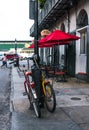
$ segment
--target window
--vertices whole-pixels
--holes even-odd
[[[81,37],[80,42],[80,54],[86,54],[86,50],[87,40],[87,32],[85,31],[81,32],[80,33]]]
[[[87,10],[82,9],[79,13],[77,20],[77,28],[79,29],[80,37],[81,37],[80,42],[80,54],[86,54],[86,50],[87,40],[87,31],[88,19],[88,15],[86,11]]]

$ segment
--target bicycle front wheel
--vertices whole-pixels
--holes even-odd
[[[38,118],[42,117],[41,116],[41,112],[38,99],[37,100],[37,96],[35,90],[32,89],[31,93],[32,91],[32,103],[34,110],[35,113]]]
[[[36,94],[35,89],[34,89],[30,87],[30,88],[26,86],[26,90],[28,98],[30,103],[30,108],[31,106],[34,110],[35,114],[39,119],[41,116],[41,111],[39,106],[39,102],[38,102]]]
[[[45,101],[46,107],[49,112],[54,112],[56,108],[56,99],[54,90],[51,84],[49,83],[48,82],[45,86]]]
[[[39,103],[36,98],[33,102],[33,105],[34,111],[37,117],[40,118],[41,116],[41,112],[40,108]]]

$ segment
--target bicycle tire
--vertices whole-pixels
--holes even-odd
[[[31,91],[32,93],[32,103],[34,110],[35,114],[39,119],[41,116],[41,112],[38,99],[37,98],[35,90],[32,89]]]
[[[30,105],[34,110],[35,113],[38,118],[42,117],[41,116],[41,112],[38,100],[37,99],[37,98],[36,94],[35,89],[31,88],[31,86],[29,87],[26,82],[24,82],[25,88],[25,90],[27,94]]]
[[[41,116],[41,112],[39,104],[40,103],[36,100],[34,100],[33,105],[34,111],[37,117],[40,118]]]
[[[32,104],[32,95],[30,89],[26,83],[25,82],[25,87],[28,99],[31,107]]]
[[[54,90],[51,84],[49,83],[48,82],[45,86],[45,102],[47,110],[52,113],[55,111],[56,107],[56,99]]]

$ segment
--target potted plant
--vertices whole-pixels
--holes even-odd
[[[43,8],[46,1],[47,0],[38,0],[38,1],[40,5],[41,10]]]

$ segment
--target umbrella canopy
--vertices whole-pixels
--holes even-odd
[[[27,48],[34,48],[34,43],[33,43]]]
[[[47,42],[49,43],[39,43],[39,47],[52,47],[58,45],[67,45],[71,43],[72,42],[57,42],[51,43]]]
[[[66,41],[69,42],[67,41],[78,40],[80,37],[67,33],[64,32],[59,30],[56,30],[54,31],[44,38],[43,37],[40,41],[39,39],[39,44],[44,43],[56,43],[57,45],[58,41],[60,45],[60,41],[62,46],[62,42],[64,44],[66,44]]]
[[[45,45],[41,44],[40,46],[38,42],[38,47],[41,48],[47,47],[51,47],[54,46],[46,43]],[[35,46],[33,42],[28,48],[34,48]]]
[[[71,43],[69,42],[63,42],[57,43],[58,42],[54,43],[46,43],[42,44],[44,43],[39,44],[38,42],[38,47],[41,48],[45,48],[45,47],[49,48],[54,46],[57,45],[66,45]],[[33,42],[28,48],[34,48],[35,46]]]
[[[52,47],[56,45],[67,45],[71,43],[70,41],[66,41],[58,42],[47,42],[46,43],[45,38],[41,38],[43,39],[40,39],[38,43],[39,45],[37,46],[42,47]]]

